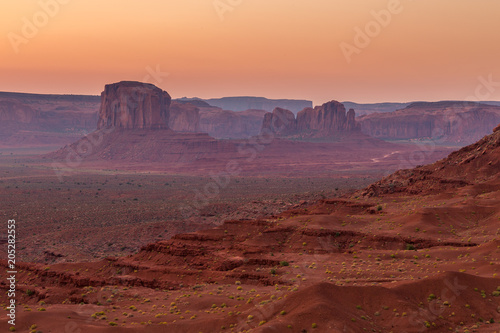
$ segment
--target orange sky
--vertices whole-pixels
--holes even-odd
[[[2,2],[0,17],[0,91],[13,91],[47,93],[100,94],[105,84],[123,80],[146,80],[168,91],[173,97],[196,96],[204,98],[243,95],[283,98],[311,99],[317,104],[333,99],[363,102],[459,99],[469,99],[474,96],[480,77],[489,78],[499,83],[481,91],[481,99],[500,100],[500,45],[498,34],[500,30],[500,1],[486,0],[300,0],[24,0]],[[376,29],[368,46],[358,47],[348,64],[340,45],[355,47],[355,27]],[[385,27],[376,22],[371,12],[387,11],[389,7],[395,9]],[[148,69],[157,68],[170,74],[160,81],[148,76]],[[234,4],[220,18],[214,4],[221,4]],[[60,3],[56,9],[45,15],[41,3]],[[25,21],[38,23],[37,31],[27,31]]]

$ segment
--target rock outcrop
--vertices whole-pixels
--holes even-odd
[[[278,108],[271,113],[266,114],[261,131],[273,132],[279,136],[293,136],[305,138],[329,138],[343,135],[347,133],[358,132],[360,128],[355,119],[355,112],[352,108],[347,112],[342,104],[336,101],[332,101],[313,108],[306,108],[299,112],[296,119],[291,111]]]
[[[213,107],[209,108],[205,107],[200,109],[200,131],[207,133],[214,138],[223,139],[242,139],[251,137],[259,134],[266,111],[262,110],[249,110],[236,112]]]
[[[170,106],[169,128],[177,132],[200,132],[200,109],[194,105],[190,103],[182,103],[172,102]]]
[[[83,135],[81,133],[87,133],[95,129],[97,118],[97,112],[99,108],[99,96],[44,95],[0,92],[0,147],[34,147],[63,145],[73,142]]]
[[[344,105],[336,101],[332,101],[313,108],[307,108],[301,111],[297,115],[297,129],[301,132],[306,132],[314,133],[314,136],[329,136],[334,135],[339,132],[356,130],[357,126],[354,118],[356,114],[352,108],[347,114]]]
[[[485,188],[498,188],[499,184],[500,158],[500,125],[495,127],[493,133],[484,137],[476,143],[466,146],[452,153],[447,157],[432,164],[421,166],[411,169],[401,169],[377,182],[360,193],[365,196],[377,196],[383,194],[399,192],[403,192],[411,194],[425,194],[434,193],[445,190],[456,190],[461,187],[474,184],[483,184],[487,182],[495,182],[495,186],[485,187],[480,187],[477,193],[482,193]]]
[[[171,98],[168,93],[151,84],[128,81],[123,81],[115,84],[106,85],[105,89],[101,95],[101,107],[99,113],[98,129],[108,128],[129,129],[168,129],[169,113]]]
[[[264,110],[254,110],[236,111],[224,110],[217,107],[213,107],[201,100],[193,100],[189,102],[182,100],[176,100],[171,103],[170,109],[169,128],[177,132],[200,132],[207,133],[211,136],[218,139],[240,139],[249,138],[259,134],[263,118],[266,113]]]
[[[293,135],[297,133],[297,123],[294,114],[289,110],[284,109],[280,108],[275,108],[272,113],[266,113],[263,122],[262,129],[281,136]]]
[[[168,93],[150,84],[126,81],[108,85],[102,94],[98,125],[98,129],[75,142],[45,156],[57,162],[65,162],[71,157],[80,164],[87,162],[94,166],[100,163],[129,163],[134,164],[159,162],[177,170],[186,170],[186,165],[206,160],[217,154],[221,156],[238,153],[236,147],[233,143],[217,140],[204,133],[178,133],[169,127],[170,122],[178,132],[199,132],[199,108],[189,104],[173,104],[173,116],[170,120],[171,97]]]
[[[393,112],[383,113],[375,113],[357,118],[363,133],[377,138],[395,140],[431,139],[439,142],[464,145],[475,142],[491,132],[494,126],[500,122],[500,107],[486,104],[462,102],[437,102],[433,103],[419,102],[410,105],[404,109]]]

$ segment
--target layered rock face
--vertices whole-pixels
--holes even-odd
[[[45,156],[54,160],[66,162],[69,155],[80,163],[89,162],[93,165],[100,163],[130,163],[149,163],[154,162],[167,163],[169,168],[185,171],[186,166],[197,161],[209,158],[213,155],[235,154],[237,150],[235,144],[216,140],[205,133],[176,133],[180,132],[199,132],[199,108],[190,104],[172,104],[172,117],[170,117],[171,99],[169,94],[153,85],[136,82],[121,82],[107,85],[101,97],[101,105],[99,114],[98,129],[77,141]]]
[[[500,107],[496,106],[477,103],[455,102],[442,102],[428,103],[421,102],[412,104],[404,109],[387,113],[376,113],[357,118],[363,133],[377,138],[401,140],[422,139],[431,139],[446,143],[465,145],[474,142],[491,133],[494,126],[500,122]]]
[[[299,112],[296,119],[291,111],[285,110],[278,108],[273,111],[273,113],[266,114],[263,124],[262,131],[270,131],[280,136],[295,136],[309,138],[324,138],[333,137],[347,133],[359,131],[359,126],[356,122],[355,117],[355,111],[352,109],[346,113],[345,107],[340,103],[335,100],[313,108],[306,108]]]
[[[170,106],[169,128],[177,132],[200,132],[200,109],[194,105],[190,103],[182,103],[172,102]]]
[[[297,123],[294,114],[290,111],[285,109],[279,108],[275,108],[272,113],[267,113],[264,118],[262,128],[278,135],[283,136],[291,135],[296,134],[297,130]]]
[[[301,111],[297,114],[297,129],[301,132],[317,132],[317,135],[324,136],[328,136],[338,132],[355,130],[357,127],[355,120],[355,113],[352,108],[347,114],[344,105],[336,101],[332,101],[316,107],[314,109],[308,108]]]
[[[0,122],[3,124],[8,123],[6,122],[13,123],[29,124],[37,121],[38,113],[29,106],[20,102],[20,101],[13,99],[5,99],[0,104]]]
[[[453,152],[447,157],[432,164],[421,166],[411,169],[402,169],[392,174],[373,184],[360,194],[367,196],[377,196],[385,193],[404,192],[411,194],[427,194],[439,192],[445,189],[450,190],[457,191],[458,188],[475,184],[482,184],[477,193],[484,193],[485,189],[498,189],[500,185],[500,125],[496,125],[492,134],[485,136],[477,142]],[[489,187],[483,184],[489,182]]]
[[[266,112],[262,110],[249,110],[237,112],[213,107],[202,101],[198,100],[194,100],[189,102],[183,101],[172,101],[170,108],[169,128],[177,132],[204,132],[215,138],[222,139],[239,139],[248,138],[259,134],[261,127],[262,121]]]
[[[101,95],[101,107],[99,113],[98,129],[108,128],[129,129],[168,129],[169,114],[171,98],[168,93],[153,85],[144,83],[128,81],[125,81],[113,84],[106,85],[105,89]]]
[[[237,139],[248,138],[259,134],[266,111],[262,110],[249,110],[236,112],[213,107],[209,108],[205,107],[200,109],[200,130],[215,138],[224,139]]]
[[[35,94],[11,93],[0,92],[0,147],[30,147],[53,146],[67,144],[75,141],[83,134],[95,129],[97,119],[97,112],[99,108],[99,96],[93,96],[40,95]]]

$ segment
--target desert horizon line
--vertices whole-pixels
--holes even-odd
[[[334,100],[343,103],[350,103],[364,105],[389,104],[422,103],[454,102],[468,102],[477,103],[500,102],[500,99],[497,100],[493,99],[478,100],[462,99],[447,99],[423,100],[419,99],[413,100],[391,100],[369,101],[360,101],[352,99],[344,100],[337,98],[329,99],[321,102],[317,102],[312,99],[308,99],[279,97],[274,97],[254,95],[226,95],[205,97],[193,96],[192,97],[186,96],[171,96],[173,100],[189,99],[191,100],[195,99],[204,100],[228,98],[264,98],[270,100],[281,100],[304,101],[308,101],[312,102],[313,106],[318,106]],[[52,93],[35,92],[27,91],[12,91],[0,90],[0,94],[13,94],[26,95],[49,96],[71,96],[94,97],[100,97],[102,94],[68,93],[60,93],[56,92]],[[155,85],[153,83],[137,81],[135,80],[121,80],[113,83],[126,82],[136,82]],[[171,94],[168,90],[157,86],[157,87]]]

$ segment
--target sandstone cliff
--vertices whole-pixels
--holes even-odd
[[[169,128],[177,132],[200,132],[200,109],[194,105],[190,103],[182,103],[172,102],[170,106]]]
[[[387,113],[375,113],[357,118],[363,133],[377,138],[395,140],[430,139],[443,143],[448,143],[464,145],[474,142],[491,133],[494,126],[500,122],[500,107],[496,106],[477,103],[457,102],[437,102],[433,103],[419,102],[410,105],[404,109]]]
[[[249,110],[237,112],[213,107],[200,100],[193,100],[189,102],[185,101],[172,101],[170,108],[169,128],[177,132],[204,132],[215,138],[224,139],[242,139],[251,137],[259,134],[263,118],[266,112],[262,110]]]
[[[97,122],[97,112],[99,108],[99,96],[44,95],[0,92],[0,147],[29,147],[52,146],[67,144],[73,142],[84,134],[94,130]]]
[[[262,126],[262,130],[267,130],[277,135],[282,136],[293,135],[297,133],[297,123],[294,114],[290,111],[285,109],[279,108],[275,108],[272,113],[266,113],[263,122]]]
[[[101,107],[99,113],[98,129],[109,128],[111,127],[121,129],[168,129],[169,113],[171,98],[168,93],[153,85],[145,83],[127,81],[123,81],[115,84],[106,85],[105,89],[101,95]]]
[[[271,113],[266,114],[261,131],[269,131],[280,136],[293,136],[305,138],[329,138],[343,135],[345,134],[359,131],[359,126],[356,122],[355,117],[355,111],[352,109],[347,112],[342,104],[336,101],[332,101],[313,108],[306,108],[299,112],[296,119],[291,111],[278,108]]]
[[[387,193],[404,192],[411,194],[427,194],[447,190],[457,191],[458,188],[474,184],[478,186],[475,193],[484,193],[485,189],[499,189],[500,153],[500,125],[496,125],[493,133],[484,137],[477,142],[453,152],[447,157],[432,164],[421,166],[411,169],[402,169],[386,177],[360,192],[363,196],[376,196]],[[483,184],[490,182],[489,187]]]
[[[200,131],[207,133],[214,138],[229,139],[227,138],[237,139],[248,138],[259,134],[266,111],[262,110],[249,110],[237,112],[234,111],[224,110],[214,107],[205,107],[200,109]]]

